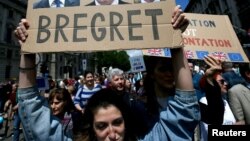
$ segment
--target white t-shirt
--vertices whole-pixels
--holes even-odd
[[[236,121],[236,120],[229,105],[227,101],[223,99],[224,104],[225,108],[223,120],[223,124],[221,125],[232,125],[237,122]],[[207,141],[208,128],[208,124],[204,122],[201,121],[200,123],[201,135],[201,141]],[[207,101],[206,97],[202,97],[200,100],[200,102],[207,105]]]
[[[149,3],[144,0],[141,0],[141,3]],[[155,0],[152,2],[160,2],[160,0]]]
[[[56,5],[55,0],[49,0],[49,3],[50,7],[56,8]],[[60,0],[60,7],[64,7],[65,1],[66,0]]]

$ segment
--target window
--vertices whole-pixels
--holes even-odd
[[[61,78],[63,75],[64,66],[63,68],[61,65],[60,70],[60,74],[59,74]]]
[[[6,49],[4,48],[0,48],[0,57],[6,57]]]
[[[8,26],[5,33],[5,39],[4,39],[6,43],[11,43],[12,39],[12,32],[13,30],[11,26]]]
[[[12,50],[8,49],[7,52],[7,59],[11,59],[12,57]]]
[[[59,57],[59,61],[62,62],[63,60],[63,56],[61,54]]]
[[[10,78],[11,66],[7,65],[5,69],[5,79],[6,79]]]
[[[209,4],[208,8],[210,12],[208,13],[211,14],[216,14],[216,9],[214,3],[209,3]]]
[[[216,14],[221,13],[221,8],[219,2],[220,1],[215,1],[213,2],[214,8],[216,13],[213,14]]]
[[[46,62],[51,61],[49,59],[49,55],[47,53],[45,56],[45,60]]]
[[[0,33],[4,32],[3,31],[1,27],[2,27],[2,22],[0,18]],[[0,38],[1,41],[3,39],[1,38]]]
[[[8,13],[8,18],[11,19],[14,17],[14,11],[13,10],[9,10]]]
[[[14,53],[14,55],[16,58],[20,58],[20,51],[18,50],[17,49]]]
[[[3,17],[3,13],[5,12],[3,12],[4,10],[4,9],[2,5],[0,5],[0,17]],[[2,20],[1,18],[0,20]]]

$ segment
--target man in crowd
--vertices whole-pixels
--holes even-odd
[[[131,126],[133,126],[133,130],[132,133],[134,133],[138,135],[141,135],[145,133],[148,128],[147,129],[147,124],[148,120],[146,114],[146,110],[142,101],[137,100],[133,99],[132,94],[127,92],[126,93],[125,84],[125,77],[124,73],[121,69],[115,68],[108,71],[108,80],[109,84],[108,88],[112,89],[113,90],[120,96],[130,109],[130,114],[129,112],[131,123],[130,127]]]
[[[94,6],[97,5],[95,6],[102,5],[111,5],[126,4],[130,4],[121,0],[95,0],[90,3],[85,6]]]
[[[250,112],[249,108],[250,102],[250,63],[240,64],[240,72],[241,76],[245,79],[245,83],[235,85],[231,88],[229,89],[228,94],[229,100],[229,104],[235,117],[237,121],[238,122],[242,122],[240,123],[249,125],[250,123]]]
[[[36,2],[33,5],[33,9],[44,8],[54,8],[63,7],[67,7],[80,6],[80,0],[40,0]]]

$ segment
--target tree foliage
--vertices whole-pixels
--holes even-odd
[[[125,51],[108,51],[104,52],[98,52],[97,51],[96,56],[98,63],[98,72],[101,72],[101,68],[104,67],[108,67],[112,66],[114,68],[119,68],[123,70],[123,71],[127,71],[131,68],[130,67],[129,57]]]

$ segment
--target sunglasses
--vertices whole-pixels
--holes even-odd
[[[223,79],[217,81],[219,82],[219,83],[223,85],[227,84],[225,83],[227,82]]]
[[[161,66],[157,69],[161,72],[165,72],[168,71],[172,72],[172,70],[173,70],[171,66],[170,66],[165,65]]]

